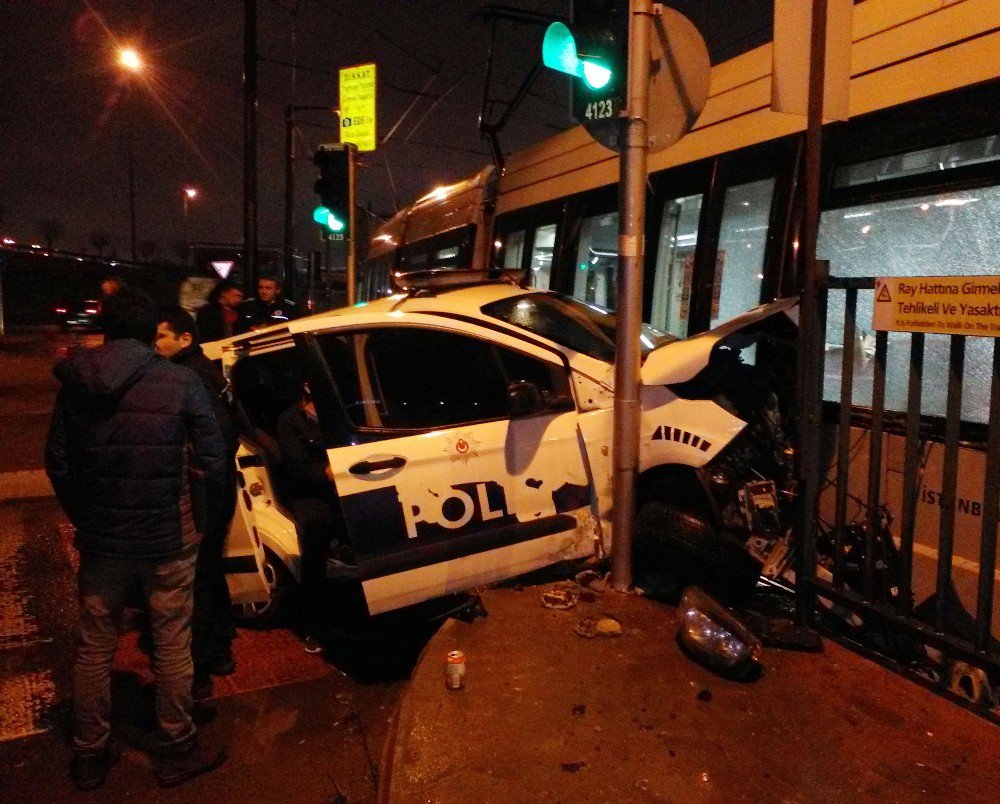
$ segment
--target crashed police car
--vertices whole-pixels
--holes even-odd
[[[237,457],[239,510],[228,537],[226,563],[234,601],[246,617],[267,617],[300,571],[299,544],[275,433],[276,420],[309,383],[343,520],[339,554],[373,615],[570,560],[605,555],[611,548],[614,361],[616,324],[615,315],[568,297],[467,271],[424,271],[402,277],[403,291],[374,302],[322,313],[205,346],[210,357],[222,360],[243,432]],[[640,467],[634,553],[637,573],[662,571],[728,597],[753,587],[761,573],[777,576],[787,565],[793,474],[785,430],[794,371],[795,299],[766,304],[706,333],[680,340],[646,327],[642,333]]]

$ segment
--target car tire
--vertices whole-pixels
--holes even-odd
[[[649,501],[642,505],[637,513],[634,529],[634,565],[638,577],[668,576],[674,580],[677,594],[687,585],[696,584],[709,593],[727,602],[735,602],[744,598],[754,589],[762,566],[732,537],[720,532],[714,525],[702,517],[663,501]]]
[[[270,598],[263,603],[247,604],[233,604],[233,615],[240,625],[263,628],[277,625],[283,621],[288,612],[288,606],[293,579],[286,567],[274,554],[265,548],[265,555],[262,570],[270,592]]]

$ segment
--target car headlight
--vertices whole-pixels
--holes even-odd
[[[759,640],[738,620],[723,607],[699,588],[692,586],[685,590],[681,598],[679,610],[680,618],[678,636],[680,643],[692,656],[711,668],[728,675],[743,677],[762,670],[762,649]]]

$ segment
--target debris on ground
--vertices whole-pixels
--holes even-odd
[[[586,767],[586,762],[582,761],[575,762],[565,762],[560,764],[563,771],[573,773],[579,772],[581,770]]]
[[[575,579],[577,584],[598,594],[602,594],[607,591],[609,587],[607,574],[602,573],[592,569],[588,569],[576,574]]]
[[[622,633],[621,624],[613,618],[609,617],[596,618],[588,617],[578,622],[574,628],[574,631],[577,635],[587,639],[598,637],[619,637]]]
[[[542,605],[547,608],[552,609],[569,609],[576,605],[579,599],[580,593],[580,589],[575,583],[569,582],[562,582],[555,585],[550,589],[542,594]]]
[[[583,716],[586,712],[586,704],[577,704],[572,707],[572,714],[576,716]]]
[[[713,696],[711,690],[706,688],[703,688],[698,692],[696,697],[699,701],[707,703],[711,701]]]

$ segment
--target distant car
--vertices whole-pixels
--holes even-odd
[[[88,299],[61,303],[56,305],[53,311],[57,322],[63,330],[80,329],[95,330],[99,329],[99,319],[101,308],[101,301],[92,299]]]
[[[383,612],[609,549],[611,541],[615,316],[560,294],[496,282],[472,283],[467,271],[410,276],[407,292],[204,345],[209,357],[223,360],[243,427],[237,459],[240,514],[234,517],[226,548],[230,588],[245,617],[267,617],[285,584],[299,576],[299,546],[275,435],[276,418],[310,386],[343,515],[343,540],[370,614]],[[792,459],[783,430],[792,388],[785,381],[797,332],[795,299],[760,307],[706,333],[682,341],[647,327],[642,332],[640,467],[635,557],[646,566],[664,565],[733,592],[783,568],[788,551]]]

